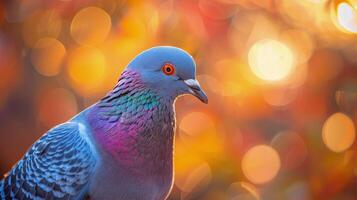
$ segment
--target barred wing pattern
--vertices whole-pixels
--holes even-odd
[[[95,159],[89,144],[80,134],[80,124],[72,122],[68,122],[55,127],[49,131],[33,145],[25,155],[12,169],[8,174],[0,183],[0,199],[39,199],[79,199],[84,197],[90,176],[93,170],[95,163]]]

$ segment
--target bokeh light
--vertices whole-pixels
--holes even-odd
[[[250,49],[248,55],[248,61],[252,71],[255,75],[264,80],[271,81],[277,81],[282,80],[290,75],[290,74],[294,69],[294,57],[293,53],[289,48],[289,47],[279,41],[267,39],[268,40],[261,40],[255,43]]]
[[[70,30],[72,36],[79,44],[88,45],[95,45],[100,43],[104,41],[108,34],[111,28],[111,19],[109,15],[102,9],[97,7],[88,7],[79,11],[75,16],[72,21]]]
[[[52,76],[56,75],[60,72],[62,64],[63,64],[63,60],[66,54],[66,50],[63,44],[59,41],[53,38],[49,38],[48,37],[40,39],[36,44],[35,44],[31,53],[31,59],[32,63],[37,71],[39,73],[45,76]]]
[[[206,153],[210,155],[214,155],[222,150],[224,135],[223,133],[219,133],[214,120],[210,115],[200,112],[191,112],[184,116],[180,122],[179,127],[179,136],[182,141],[203,153]]]
[[[357,8],[354,6],[346,2],[342,2],[337,5],[337,21],[338,23],[344,31],[352,33],[357,33]]]
[[[332,151],[336,152],[340,152],[344,151],[350,147],[354,142],[355,138],[355,127],[353,122],[350,117],[342,113],[336,113],[332,115],[325,121],[325,122],[322,129],[322,137],[323,141],[328,148]]]
[[[145,22],[135,13],[140,12],[145,12],[145,10],[141,10],[144,8],[138,7],[137,10],[133,10],[132,12],[128,12],[123,18],[120,22],[119,25],[121,31],[120,32],[123,37],[131,38],[132,39],[136,38],[136,42],[141,41],[147,39],[148,34],[147,32],[147,28]],[[155,12],[153,10],[153,16],[155,16]]]
[[[277,174],[279,170],[281,165],[279,156],[277,152],[272,147],[265,145],[259,145],[253,147],[247,151],[243,157],[242,162],[242,170],[247,179],[252,182],[258,184],[262,184],[271,181]]]
[[[95,94],[99,92],[103,89],[102,86],[103,85],[108,72],[106,63],[106,59],[101,51],[95,48],[89,47],[80,47],[71,52],[68,58],[68,68],[67,70],[71,85],[79,92],[83,95],[91,95]]]
[[[211,131],[216,129],[214,123],[214,122],[210,117],[210,116],[204,113],[200,112],[192,112],[183,117],[180,123],[179,128],[186,133],[190,135],[197,135],[205,132],[206,131]]]

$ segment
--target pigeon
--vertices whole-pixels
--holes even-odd
[[[126,66],[113,90],[96,103],[81,112],[68,121],[52,128],[33,144],[23,157],[4,177],[0,182],[0,199],[73,199],[110,200],[162,200],[167,198],[173,185],[173,147],[175,127],[175,111],[174,104],[177,97],[187,94],[193,95],[203,102],[208,104],[208,99],[196,78],[196,63],[190,54],[179,48],[168,46],[158,46],[145,50],[138,55]]]

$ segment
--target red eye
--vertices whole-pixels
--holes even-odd
[[[173,65],[169,63],[165,63],[162,68],[162,70],[166,75],[170,75],[174,74],[175,70],[174,65]]]

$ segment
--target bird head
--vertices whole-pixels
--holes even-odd
[[[196,65],[191,55],[179,48],[168,46],[160,46],[158,47],[154,47],[144,51],[137,56],[128,64],[127,68],[135,71],[140,74],[142,82],[147,86],[159,92],[163,96],[175,99],[178,96],[186,94],[192,94],[206,104],[209,100],[201,88],[199,83],[196,79]]]

